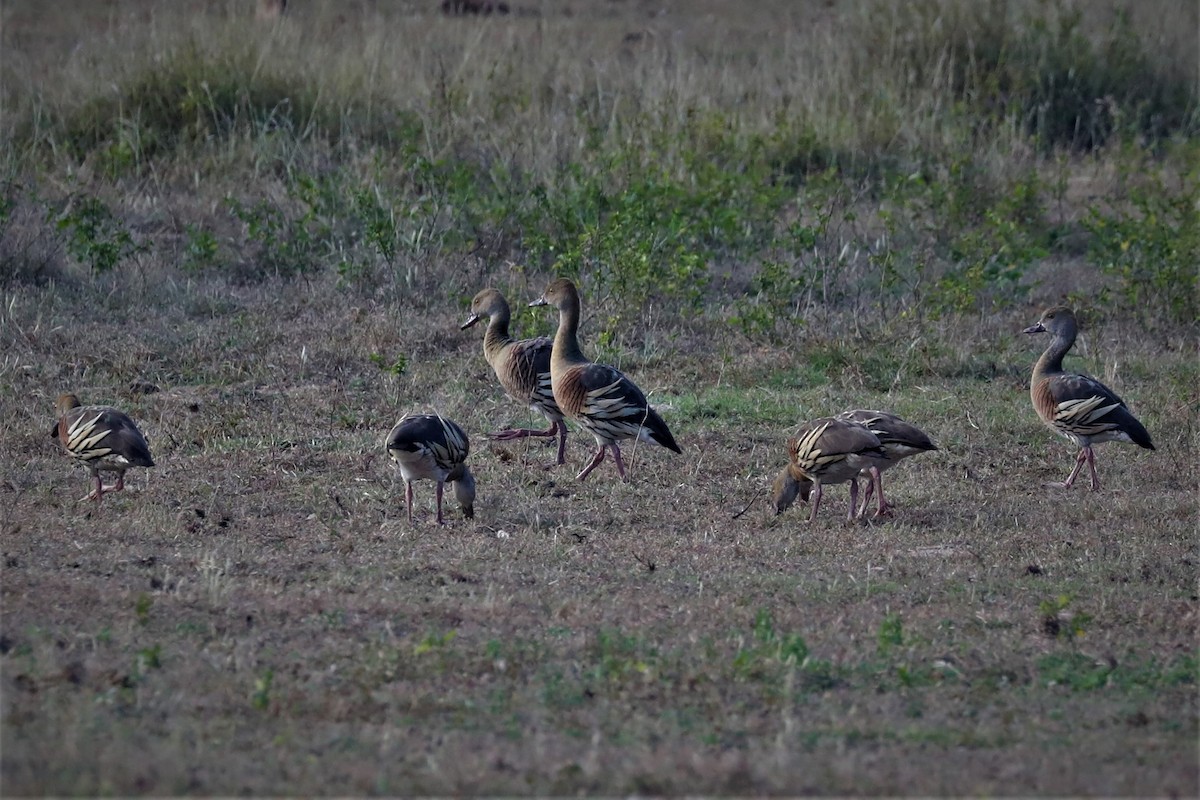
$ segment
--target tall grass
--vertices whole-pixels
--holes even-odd
[[[746,329],[766,334],[789,309],[910,307],[935,314],[1021,301],[1035,291],[1038,264],[1081,255],[1073,237],[1095,204],[1060,189],[1080,176],[1146,152],[1168,173],[1188,172],[1195,148],[1173,146],[1197,134],[1196,8],[1170,3],[1079,8],[1065,2],[930,3],[864,3],[832,10],[819,3],[766,3],[731,15],[723,5],[697,2],[652,19],[598,5],[571,16],[551,3],[499,19],[447,19],[424,8],[345,6],[299,10],[276,26],[249,26],[236,4],[198,15],[130,2],[106,18],[87,10],[58,34],[75,46],[61,63],[35,51],[18,24],[8,26],[3,100],[8,206],[60,204],[63,186],[95,195],[122,217],[129,188],[151,182],[164,206],[204,205],[169,212],[187,225],[144,226],[146,245],[162,259],[240,276],[329,273],[347,287],[392,279],[404,287],[441,269],[436,263],[470,256],[574,275],[633,314],[650,301],[699,312],[735,293]],[[1129,274],[1115,269],[1082,290],[1132,296]],[[1167,182],[1146,191],[1186,204],[1196,182]],[[1152,198],[1106,204],[1105,214],[1135,214]],[[0,252],[6,279],[26,274],[7,245]],[[1167,314],[1183,322],[1194,307],[1170,301]],[[43,20],[32,6],[14,15]]]

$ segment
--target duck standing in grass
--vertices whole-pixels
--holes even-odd
[[[879,440],[886,457],[881,463],[872,462],[864,472],[864,477],[870,478],[865,489],[859,516],[864,516],[873,493],[878,491],[878,505],[875,517],[886,516],[894,506],[884,498],[881,473],[906,458],[923,452],[934,451],[938,449],[928,435],[916,426],[889,412],[875,410],[855,409],[845,411],[837,415],[837,419],[861,425],[871,431]]]
[[[1071,488],[1085,462],[1090,467],[1092,492],[1099,489],[1093,445],[1108,441],[1128,442],[1153,451],[1155,447],[1147,430],[1132,414],[1122,399],[1098,380],[1087,375],[1064,372],[1063,358],[1076,342],[1078,327],[1074,312],[1066,306],[1055,306],[1045,310],[1038,322],[1024,330],[1025,334],[1052,333],[1052,338],[1047,348],[1034,366],[1030,387],[1031,400],[1035,410],[1045,424],[1080,447],[1074,467],[1065,481],[1045,484],[1057,488]]]
[[[516,340],[509,335],[510,307],[503,294],[493,288],[485,288],[472,299],[470,315],[460,329],[470,328],[485,316],[489,318],[484,337],[484,355],[504,389],[511,398],[546,417],[551,424],[548,430],[507,429],[488,434],[488,438],[504,441],[530,437],[559,437],[556,465],[565,463],[567,429],[562,413],[554,399],[551,382],[551,357],[553,341],[546,337]]]
[[[554,399],[562,412],[592,434],[599,446],[594,458],[576,477],[582,481],[603,461],[606,450],[611,450],[621,480],[628,479],[618,442],[629,439],[652,442],[682,454],[665,422],[649,404],[640,389],[616,368],[591,362],[582,354],[577,337],[582,303],[577,288],[568,279],[557,279],[550,284],[540,298],[532,302],[531,306],[551,305],[559,310],[560,320],[553,344],[551,359],[551,376]]]
[[[862,425],[831,417],[826,417],[806,423],[795,437],[788,439],[789,463],[773,482],[772,501],[778,515],[787,509],[799,495],[804,502],[811,502],[810,523],[816,518],[823,493],[823,485],[849,482],[851,486],[848,520],[855,519],[858,502],[858,476],[862,472],[886,463],[887,457],[878,437]]]
[[[95,489],[81,500],[95,499],[99,504],[104,493],[124,490],[124,472],[132,466],[151,467],[155,465],[145,438],[130,418],[123,412],[108,406],[83,406],[75,394],[63,394],[55,401],[59,420],[49,434],[59,440],[69,455],[88,467],[95,482]],[[100,471],[117,472],[116,484],[105,486],[100,476]]]
[[[413,519],[413,481],[427,479],[436,481],[437,524],[444,524],[443,509],[444,482],[452,482],[456,497],[467,519],[473,518],[476,487],[474,476],[465,462],[469,452],[469,441],[465,432],[455,423],[438,415],[428,414],[407,414],[393,427],[386,440],[386,449],[403,479],[406,487],[406,502],[409,524]]]

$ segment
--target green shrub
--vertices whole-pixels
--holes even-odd
[[[1200,147],[1192,144],[1185,155],[1185,168],[1181,175],[1170,176],[1165,168],[1155,167],[1126,175],[1127,202],[1115,208],[1092,206],[1083,225],[1091,233],[1090,255],[1104,273],[1114,279],[1101,300],[1118,303],[1147,322],[1164,312],[1172,322],[1194,326],[1200,317]]]
[[[135,242],[130,232],[124,225],[101,200],[93,196],[79,195],[71,198],[64,209],[54,219],[55,228],[65,237],[66,249],[71,256],[88,267],[94,275],[111,271],[124,259],[144,249],[143,245]]]

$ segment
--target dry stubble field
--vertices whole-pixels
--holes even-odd
[[[1048,492],[1040,483],[1065,477],[1075,452],[1036,421],[1025,385],[1043,341],[1019,335],[1056,292],[1034,288],[1027,301],[1000,310],[945,312],[872,328],[845,307],[781,320],[782,336],[749,332],[726,313],[737,298],[714,289],[701,313],[644,308],[609,334],[617,303],[584,292],[583,348],[621,366],[651,395],[685,452],[627,447],[633,480],[617,483],[611,461],[577,484],[592,445],[573,427],[567,466],[545,471],[551,445],[486,443],[485,430],[541,423],[503,397],[480,353],[480,329],[458,330],[476,289],[497,284],[511,296],[518,334],[550,332],[551,312],[522,306],[540,293],[552,269],[517,270],[486,253],[427,255],[368,290],[328,270],[252,281],[178,270],[157,249],[97,275],[50,247],[50,279],[6,281],[0,318],[0,547],[1,788],[6,796],[49,794],[1096,794],[1197,795],[1197,358],[1194,328],[1092,314],[1069,366],[1101,376],[1123,395],[1154,436],[1157,452],[1109,443],[1097,449],[1102,491]],[[829,489],[821,518],[807,526],[804,507],[773,517],[765,493],[785,458],[783,442],[802,420],[856,406],[890,408],[926,429],[941,447],[885,474],[896,516],[855,525],[844,521],[845,486]],[[433,524],[433,485],[417,484],[417,522],[410,526],[382,444],[390,426],[406,410],[438,410],[470,433],[479,491],[475,520],[463,520],[448,492],[448,525]],[[80,500],[89,482],[48,437],[55,395],[66,390],[125,409],[143,428],[158,464],[98,506]],[[181,219],[225,229],[189,190],[183,167],[161,161],[116,182],[140,236],[177,243]],[[70,182],[56,161],[39,177],[39,192]],[[20,222],[4,241],[42,247]]]
[[[669,343],[653,330],[625,367],[654,395],[685,452],[638,449],[631,483],[618,483],[609,463],[581,485],[571,477],[590,452],[575,433],[566,468],[541,471],[552,449],[489,445],[478,434],[498,425],[535,422],[500,398],[472,335],[455,332],[466,305],[409,315],[404,306],[361,308],[295,289],[239,296],[216,318],[164,313],[145,329],[130,328],[136,306],[102,321],[84,304],[31,293],[11,298],[4,321],[11,366],[2,419],[13,435],[3,454],[4,774],[6,793],[423,793],[830,792],[1195,794],[1196,476],[1192,430],[1154,392],[1193,366],[1125,337],[1091,335],[1106,359],[1140,366],[1119,383],[1158,441],[1154,454],[1109,444],[1099,451],[1103,492],[1046,492],[1039,481],[1063,477],[1073,456],[1033,419],[1023,378],[1034,352],[1011,317],[961,342],[963,360],[981,347],[1001,365],[992,378],[907,378],[891,393],[868,392],[849,367],[809,386],[802,354],[746,350],[735,337],[690,330]],[[888,406],[926,427],[942,449],[889,472],[896,518],[854,526],[841,519],[846,487],[832,489],[824,515],[809,527],[800,508],[773,518],[764,497],[796,421],[851,405]],[[432,485],[418,484],[418,523],[409,527],[381,445],[403,409],[436,409],[465,425],[481,493],[474,522],[432,523]],[[120,404],[143,424],[159,466],[97,509],[78,501],[88,483],[47,438],[53,394],[69,385],[92,399]],[[185,361],[210,380],[138,396],[124,387]],[[412,360],[405,377],[384,377],[363,354],[402,343]],[[67,361],[84,340],[96,366],[80,376]]]

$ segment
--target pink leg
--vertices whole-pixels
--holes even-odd
[[[557,458],[555,464],[546,467],[565,464],[565,455],[567,431],[567,427],[564,420],[556,420],[550,428],[544,431],[525,429],[507,429],[484,435],[489,439],[499,441],[507,441],[530,437],[552,437],[556,434],[559,438]]]
[[[847,519],[851,521],[855,520],[858,503],[858,496],[859,490],[857,478],[850,480],[850,499]]]
[[[865,515],[867,507],[874,493],[874,480],[868,480],[864,488],[862,500],[857,513],[857,516],[861,518]]]
[[[436,487],[436,497],[437,523],[440,525],[444,524],[443,512],[442,508],[444,485],[444,481],[438,481]]]
[[[610,446],[614,457],[619,475],[622,481],[628,480],[624,464],[619,446],[615,441]]]
[[[492,433],[486,434],[486,438],[494,440],[504,441],[532,437],[552,437],[558,432],[557,422],[545,431],[528,429],[506,429]]]
[[[411,525],[413,521],[413,489],[411,481],[406,481],[406,500],[408,520]]]
[[[1069,489],[1073,484],[1084,463],[1087,461],[1089,448],[1082,448],[1077,456],[1076,463],[1068,478],[1063,482],[1048,482],[1043,485],[1054,488]]]
[[[103,492],[123,491],[124,487],[124,472],[119,472],[116,484],[103,486]]]
[[[607,446],[601,446],[588,466],[577,475],[577,480],[581,481],[585,479],[591,471],[603,461]]]
[[[80,499],[83,501],[90,500],[95,500],[99,506],[99,504],[105,490],[102,480],[98,471],[93,474],[96,485],[94,490],[87,495]]]
[[[816,518],[823,492],[822,485],[818,482],[814,482],[810,497],[811,508],[808,522],[812,523]]]
[[[564,420],[558,420],[556,423],[559,433],[559,441],[556,465],[561,465],[565,463],[565,454],[567,434],[567,427]]]
[[[1091,472],[1091,491],[1098,491],[1100,486],[1096,469],[1094,451],[1090,445],[1085,450],[1089,467]]]
[[[882,485],[881,472],[878,467],[872,466],[870,470],[873,484],[878,493],[878,507],[875,517],[887,516],[894,506],[885,499]],[[870,496],[871,485],[868,483],[867,492],[867,498]],[[868,501],[865,498],[863,503],[864,511]]]

